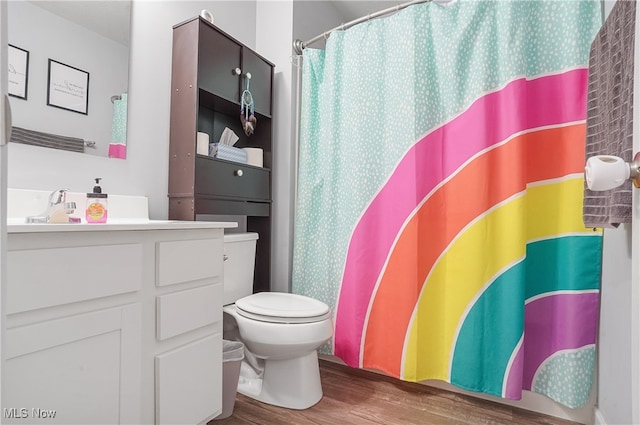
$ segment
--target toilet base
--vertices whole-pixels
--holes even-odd
[[[256,400],[281,407],[300,410],[306,409],[316,404],[322,397],[322,393],[317,352],[314,351],[304,356],[287,360],[265,360],[262,376],[258,376],[253,369],[243,361],[238,386],[238,392]]]

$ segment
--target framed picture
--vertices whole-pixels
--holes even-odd
[[[11,96],[27,100],[28,71],[29,65],[29,52],[25,50],[9,44],[8,49],[8,94]]]
[[[89,73],[74,67],[49,59],[48,64],[48,82],[47,105],[87,115],[88,113]]]

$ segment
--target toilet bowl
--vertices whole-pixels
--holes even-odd
[[[282,407],[294,409],[305,409],[317,403],[322,397],[317,351],[318,347],[330,339],[333,334],[333,324],[329,307],[320,301],[301,295],[277,292],[264,292],[252,294],[256,233],[225,235],[224,302],[224,338],[239,340],[245,344],[245,357],[241,365],[238,392],[257,400]]]

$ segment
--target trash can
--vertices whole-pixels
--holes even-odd
[[[213,419],[217,420],[224,419],[232,415],[234,407],[238,383],[241,364],[244,357],[244,343],[237,341],[223,340],[223,377],[222,400],[222,410],[221,414]]]

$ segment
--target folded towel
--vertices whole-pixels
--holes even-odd
[[[85,143],[84,139],[73,137],[64,136],[16,127],[12,127],[10,142],[19,143],[37,146],[59,149],[76,152],[84,152],[85,148]]]
[[[604,154],[618,156],[627,162],[632,161],[633,133],[634,46],[636,5],[635,1],[618,1],[603,26],[592,43],[590,52],[587,103],[586,158],[596,155]],[[621,186],[608,191],[596,192],[584,187],[583,220],[586,227],[618,227],[619,223],[630,223],[632,218],[632,184],[628,181]]]

